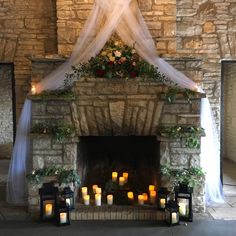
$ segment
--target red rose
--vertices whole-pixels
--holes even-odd
[[[133,78],[137,76],[137,73],[135,71],[131,71],[130,73],[130,77]]]
[[[95,75],[98,77],[103,77],[105,73],[105,71],[101,69],[99,69],[95,71]]]

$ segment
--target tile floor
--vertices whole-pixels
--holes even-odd
[[[223,180],[224,184],[223,187],[225,198],[225,203],[219,204],[214,204],[208,207],[207,209],[208,211],[214,219],[235,220],[236,220],[236,164],[231,161],[227,160],[225,160],[223,166],[224,173],[223,176]]]

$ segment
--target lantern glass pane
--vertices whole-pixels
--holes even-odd
[[[172,220],[172,224],[177,224],[179,221],[179,216],[178,212],[172,212],[171,215]]]
[[[55,213],[55,201],[53,200],[44,200],[43,203],[43,214],[44,218],[50,218],[54,217]]]
[[[66,204],[69,208],[71,205],[71,198],[69,197],[65,199],[66,203]]]
[[[179,207],[179,212],[180,216],[189,217],[189,199],[179,198],[177,200]]]
[[[165,208],[166,200],[165,198],[160,198],[160,208],[163,209]]]

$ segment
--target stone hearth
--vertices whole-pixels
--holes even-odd
[[[32,165],[32,169],[37,169],[54,165],[77,170],[83,180],[83,167],[80,152],[80,141],[85,137],[97,137],[104,136],[108,137],[121,136],[128,136],[154,137],[159,144],[158,165],[167,163],[172,166],[187,167],[193,166],[196,167],[200,166],[200,150],[187,148],[184,142],[179,140],[160,137],[157,134],[157,130],[160,125],[174,126],[175,125],[200,125],[200,97],[194,99],[192,103],[188,103],[181,96],[177,96],[176,102],[171,103],[167,103],[164,98],[163,93],[168,88],[164,85],[150,80],[143,81],[142,79],[128,80],[84,78],[76,82],[73,89],[76,98],[69,101],[59,98],[52,98],[44,100],[36,96],[30,97],[32,101],[32,125],[39,123],[53,121],[74,126],[76,131],[76,135],[60,143],[56,142],[49,134],[31,134],[31,141],[32,147],[31,151]],[[77,203],[76,211],[72,215],[72,219],[84,220],[93,219],[162,219],[162,214],[157,212],[155,206],[145,206],[144,208],[135,206],[111,206],[113,207],[102,206],[102,208],[92,207],[87,207]],[[200,61],[194,60],[176,60],[173,64],[184,69],[196,78],[201,74]],[[44,76],[44,71],[48,71],[58,61],[48,60],[33,60],[33,74],[37,80]],[[41,185],[28,184],[28,202],[30,212],[38,212],[39,202],[38,190]],[[194,212],[201,212],[205,210],[203,186],[195,189],[193,202]],[[162,185],[169,184],[162,181]]]

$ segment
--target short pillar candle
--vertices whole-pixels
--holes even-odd
[[[124,181],[126,184],[128,181],[128,173],[126,172],[123,173]]]
[[[112,172],[112,180],[113,182],[117,182],[118,174],[118,172]]]
[[[86,187],[82,187],[81,191],[82,193],[82,197],[86,196],[88,192],[88,188]]]
[[[101,206],[101,194],[95,194],[95,205],[97,206]]]
[[[122,175],[122,177],[119,177],[119,185],[122,186],[125,184],[125,179]]]
[[[138,195],[138,204],[140,205],[144,205],[144,199],[143,195]]]
[[[114,195],[110,194],[108,195],[107,196],[107,204],[109,205],[113,205],[113,196]]]
[[[85,205],[89,205],[90,203],[90,195],[86,195],[83,197],[84,203]]]
[[[156,191],[154,190],[152,191],[150,191],[150,202],[151,204],[155,204],[156,200]]]
[[[94,195],[95,193],[96,195],[96,190],[98,187],[98,185],[93,185],[92,187]]]

